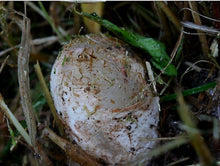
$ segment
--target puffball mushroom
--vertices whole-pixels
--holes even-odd
[[[77,143],[81,148],[94,157],[102,160],[108,165],[137,165],[141,163],[147,164],[150,159],[148,155],[153,147],[155,147],[156,142],[148,139],[153,139],[158,137],[157,130],[157,126],[159,119],[159,98],[154,95],[149,84],[146,81],[145,70],[141,62],[130,48],[124,43],[117,38],[109,37],[103,34],[93,35],[95,34],[77,37],[64,46],[56,60],[52,68],[50,85],[51,92],[57,112],[66,129],[69,139]]]

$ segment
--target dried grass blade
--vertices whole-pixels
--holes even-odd
[[[8,118],[13,124],[15,127],[23,137],[27,143],[31,146],[32,146],[31,140],[29,135],[28,134],[22,126],[17,119],[10,110],[4,101],[2,96],[0,93],[0,107],[5,114]]]
[[[206,38],[205,33],[199,30],[198,31],[199,35],[199,39],[201,43],[203,53],[206,57],[207,55],[208,57],[209,51],[208,43]],[[199,25],[203,25],[202,24],[200,17],[197,13],[192,13],[193,18],[195,23]],[[190,7],[192,10],[197,12],[198,11],[197,7],[196,2],[190,1],[188,2]]]
[[[196,126],[192,120],[190,114],[190,112],[183,98],[183,96],[179,90],[177,93],[177,98],[180,105],[179,109],[178,111],[181,118],[184,123],[187,134],[188,133],[190,140],[191,143],[200,159],[201,165],[204,165],[209,166],[214,165],[215,162],[207,146],[204,141],[204,140],[197,129]]]
[[[177,30],[181,31],[181,24],[179,20],[178,19],[170,9],[165,3],[166,2],[159,1],[155,1],[155,3],[159,6],[157,7],[161,8],[166,15],[168,19],[172,22],[177,29]]]
[[[49,106],[55,121],[57,123],[59,130],[60,134],[63,135],[64,135],[64,131],[62,127],[62,125],[59,118],[58,117],[56,111],[56,109],[53,102],[52,98],[48,89],[42,73],[40,66],[38,60],[36,65],[34,65],[35,71],[40,82],[41,87],[43,91],[47,102]]]
[[[152,156],[158,156],[165,153],[170,150],[174,149],[184,144],[188,143],[189,140],[186,138],[182,136],[177,137],[175,140],[174,140],[164,144],[152,150],[150,154]]]
[[[149,159],[151,157],[155,157],[163,154],[169,151],[170,150],[174,149],[189,142],[188,138],[187,138],[183,136],[178,136],[174,138],[169,138],[174,140],[168,142],[155,148],[156,149],[152,149],[150,154],[148,154]],[[158,138],[157,141],[164,140],[168,140],[168,138],[162,139],[164,138]],[[147,156],[143,155],[138,159],[141,160]],[[146,141],[156,141],[156,139],[154,140],[147,139]]]
[[[33,147],[36,147],[36,125],[34,111],[33,111],[31,99],[30,94],[29,75],[29,66],[30,46],[30,21],[27,17],[23,16],[23,21],[22,34],[21,43],[18,55],[18,74],[19,88],[21,99],[22,108],[23,110],[28,129],[29,134],[31,139],[31,143]]]

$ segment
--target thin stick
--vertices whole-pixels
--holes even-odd
[[[174,48],[172,52],[170,58],[171,56],[171,60],[169,62],[163,70],[163,71],[170,65],[174,58],[177,52],[179,47],[180,47],[183,36],[183,28],[181,28],[181,32],[176,43]]]
[[[202,17],[215,22],[220,22],[220,20],[212,18],[209,17],[199,13],[200,12],[197,12],[189,8],[183,8],[179,11],[188,10],[192,12],[197,14]]]
[[[201,31],[208,33],[210,33],[216,35],[219,33],[220,33],[220,31],[214,28],[213,28],[206,26],[202,25],[198,25],[192,22],[185,21],[181,21],[181,24],[185,27]]]
[[[30,41],[31,46],[39,45],[43,45],[42,48],[47,46],[57,41],[58,39],[59,41],[59,37],[55,36],[50,36],[48,37],[38,38],[31,40]],[[17,45],[13,47],[11,47],[2,51],[0,51],[0,57],[9,52],[15,49],[20,47],[20,44]]]
[[[9,57],[9,54],[4,60],[0,68],[0,75]]]

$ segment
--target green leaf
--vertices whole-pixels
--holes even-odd
[[[154,39],[145,37],[126,30],[124,28],[120,28],[114,24],[97,16],[95,13],[89,14],[82,12],[80,13],[76,11],[75,12],[94,21],[100,24],[112,32],[118,37],[129,44],[133,46],[143,50],[147,53],[152,57],[151,61],[154,66],[159,69],[162,70],[167,66],[171,58],[167,55],[165,45],[158,41]],[[169,66],[165,69],[164,74],[172,76],[176,76],[177,75],[177,71],[175,67],[171,64],[169,64]]]
[[[216,85],[216,81],[200,86],[190,89],[183,91],[183,96],[186,96],[191,95],[205,91],[211,88],[214,88]],[[160,102],[163,102],[172,100],[176,100],[177,96],[176,92],[175,94],[172,94],[160,97]]]

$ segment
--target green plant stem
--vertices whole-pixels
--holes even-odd
[[[213,82],[197,87],[183,91],[183,96],[186,96],[191,95],[205,91],[211,88],[214,88],[216,86],[216,82]],[[160,97],[160,102],[162,102],[174,100],[177,98],[177,94],[176,93],[174,94],[168,95]]]
[[[43,12],[45,18],[49,23],[54,31],[59,37],[63,42],[64,40],[63,35],[62,35],[55,25],[51,18],[48,14],[46,10],[43,5],[43,3],[39,1],[38,3],[40,7]],[[71,40],[70,39],[67,35],[67,40]]]

